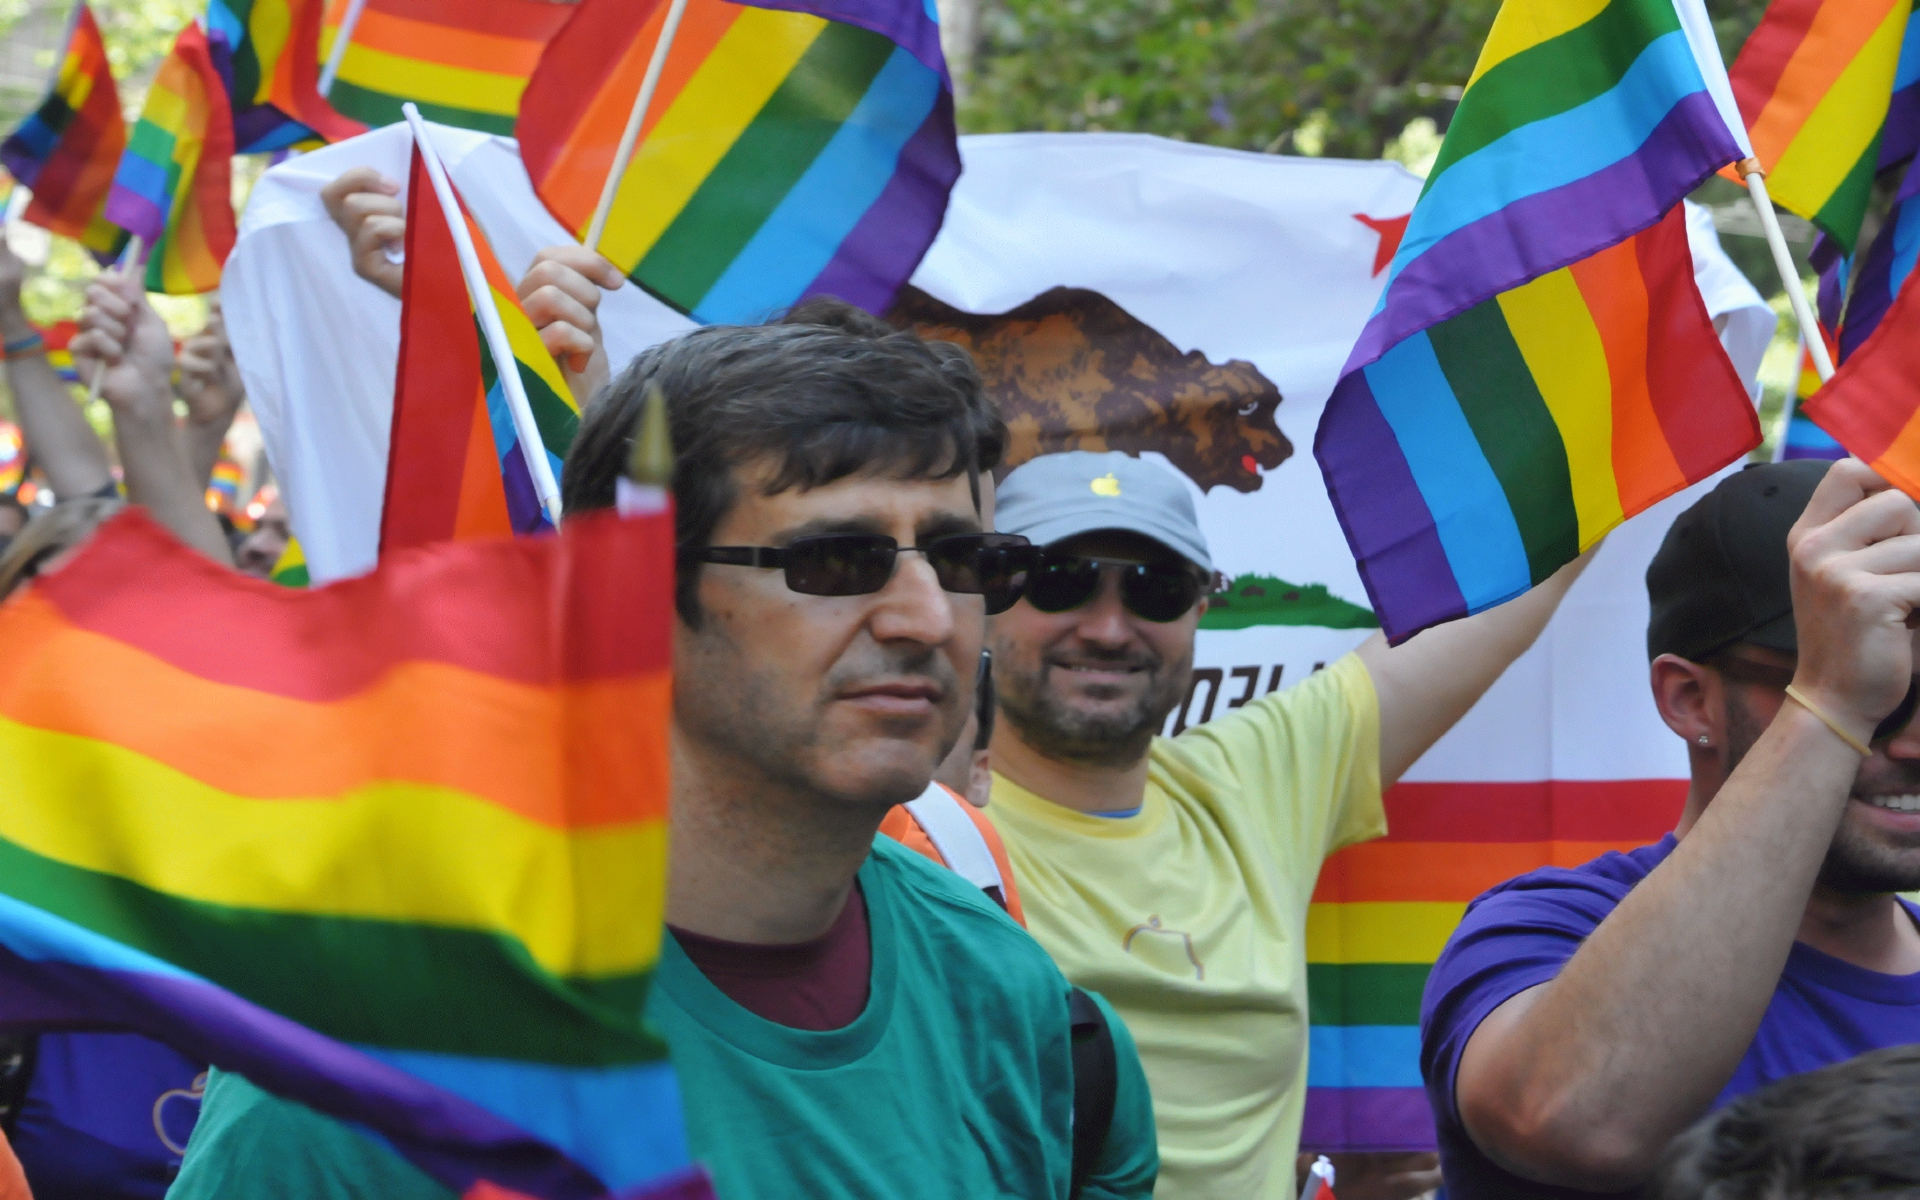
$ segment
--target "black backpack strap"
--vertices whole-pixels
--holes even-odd
[[[0,1132],[10,1139],[33,1077],[37,1053],[37,1038],[30,1035],[0,1035]]]
[[[1077,1200],[1097,1164],[1111,1129],[1117,1098],[1117,1058],[1113,1036],[1101,1007],[1084,990],[1073,986],[1070,995],[1071,1048],[1073,1072],[1072,1164],[1070,1199]]]

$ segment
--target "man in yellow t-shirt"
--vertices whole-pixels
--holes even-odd
[[[1294,1196],[1294,1165],[1305,1094],[1307,1044],[1306,911],[1323,859],[1336,849],[1385,834],[1381,792],[1465,712],[1539,633],[1583,564],[1576,564],[1504,607],[1431,630],[1393,650],[1378,636],[1305,681],[1168,740],[1155,735],[1190,684],[1194,638],[1213,566],[1185,484],[1161,466],[1116,453],[1071,452],[1037,457],[1009,475],[999,490],[997,526],[1046,548],[1020,603],[992,619],[990,634],[1002,718],[990,745],[996,775],[988,813],[1007,845],[1033,933],[1073,982],[1106,995],[1132,1031],[1151,1085],[1162,1159],[1157,1197],[1256,1200]]]

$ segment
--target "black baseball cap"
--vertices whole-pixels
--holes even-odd
[[[1650,659],[1666,653],[1696,661],[1738,640],[1791,654],[1797,652],[1786,537],[1832,463],[1824,460],[1799,460],[1753,465],[1725,479],[1675,520],[1648,568],[1646,580],[1651,610],[1646,642]]]

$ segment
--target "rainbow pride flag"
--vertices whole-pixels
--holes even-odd
[[[73,561],[0,609],[0,636],[13,650],[0,665],[0,1022],[13,1029],[94,1024],[135,1030],[376,1134],[457,1195],[577,1200],[623,1189],[684,1198],[711,1195],[688,1161],[674,1073],[640,1015],[664,930],[672,516],[583,518],[555,538],[482,540],[393,557],[369,575],[315,591],[278,588],[205,563],[136,508],[108,523]],[[272,724],[272,744],[246,756],[226,752],[233,728]]]
[[[1920,23],[1908,19],[1895,71],[1893,90],[1881,136],[1878,170],[1883,171],[1913,158],[1920,149]]]
[[[365,124],[341,116],[318,94],[319,38],[324,0],[209,0],[206,16],[208,36],[218,63],[224,50],[237,153],[273,152],[315,138],[336,142],[365,131]]]
[[[76,240],[105,262],[117,257],[127,234],[101,217],[127,138],[127,129],[99,27],[85,0],[77,0],[60,68],[43,102],[0,146],[0,161],[17,181],[33,190],[23,219]]]
[[[366,0],[327,99],[341,115],[372,127],[401,121],[401,104],[412,101],[429,121],[511,136],[522,95],[546,45],[574,12],[574,5],[543,0]],[[331,0],[318,46],[322,60],[330,56],[350,0]]]
[[[216,513],[231,512],[238,506],[238,497],[245,478],[245,470],[238,461],[223,453],[212,467],[205,498],[208,508]]]
[[[27,465],[27,456],[24,438],[18,426],[10,422],[0,421],[0,493],[12,494],[24,479]]]
[[[441,207],[420,146],[416,144],[409,185],[401,341],[381,532],[381,553],[448,539],[551,530],[512,413],[505,379],[482,326],[481,303],[497,312],[513,357],[510,367],[531,407],[549,469],[557,479],[579,423],[579,408],[482,233],[463,207],[451,215]],[[463,268],[450,220],[462,220],[476,254],[482,280],[470,282]]]
[[[1732,66],[1729,76],[1756,155],[1767,174],[1767,188],[1774,201],[1818,224],[1852,253],[1882,156],[1881,137],[1897,82],[1912,0],[1773,0]],[[1920,75],[1920,64],[1908,65]]]
[[[1743,156],[1713,41],[1698,0],[1608,0],[1576,6],[1549,0],[1507,0],[1499,12],[1389,271],[1389,281],[1324,411],[1314,449],[1382,627],[1396,643],[1430,625],[1493,607],[1539,583],[1625,518],[1719,468],[1761,440],[1753,409],[1715,335],[1694,283],[1679,199],[1722,165]]]
[[[1434,1126],[1419,1067],[1420,1000],[1430,969],[1472,899],[1495,885],[1540,866],[1577,866],[1611,850],[1624,850],[1656,841],[1674,826],[1686,795],[1684,780],[1554,781],[1524,783],[1401,783],[1387,793],[1388,835],[1332,855],[1322,869],[1308,915],[1307,946],[1310,1011],[1307,1106],[1301,1141],[1302,1151],[1420,1151],[1434,1148]]]
[[[931,5],[918,0],[805,0],[761,6],[691,0],[672,46],[635,153],[616,194],[600,250],[642,288],[704,323],[753,323],[810,295],[830,294],[878,313],[885,310],[935,238],[959,167],[951,91]],[[669,6],[659,0],[583,0],[574,18],[549,47],[525,95],[516,134],[535,189],[563,226],[585,235]]]
[[[237,238],[231,193],[231,162],[234,151],[233,125],[225,84],[213,61],[206,34],[196,22],[188,22],[160,66],[116,174],[105,211],[107,219],[143,239],[147,290],[175,294],[204,293],[218,287],[221,269]]]
[[[1871,245],[1861,257],[1840,325],[1837,362],[1844,361],[1862,346],[1882,322],[1920,256],[1920,202],[1904,187]],[[1909,174],[1908,188],[1920,183],[1920,175]]]

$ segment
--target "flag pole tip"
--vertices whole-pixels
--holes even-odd
[[[656,381],[648,385],[637,422],[627,472],[628,476],[637,483],[665,488],[670,485],[674,461],[666,398]]]

